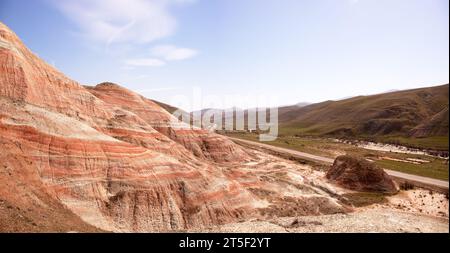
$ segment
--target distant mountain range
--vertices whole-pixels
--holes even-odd
[[[280,107],[278,111],[281,135],[316,136],[324,136],[340,138],[353,138],[401,144],[415,147],[448,150],[449,122],[448,116],[449,104],[449,84],[437,86],[407,90],[386,92],[374,95],[352,97],[336,101],[327,101],[313,104],[299,103],[295,105]],[[230,116],[226,116],[224,109],[206,109],[192,113],[204,115],[205,111],[223,112],[222,118],[227,124],[231,124]],[[247,120],[247,110],[236,109],[233,117],[238,113],[243,111]],[[170,112],[175,110],[175,108],[159,103]]]

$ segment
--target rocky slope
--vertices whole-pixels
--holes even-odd
[[[192,129],[186,124],[179,123],[175,117],[153,101],[113,83],[103,83],[93,87],[88,87],[89,91],[107,104],[112,105],[132,113],[142,119],[153,128],[177,143],[182,145],[196,156],[202,158],[220,162],[227,161],[238,161],[246,158],[245,152],[225,137],[211,133],[206,130],[198,129]]]
[[[0,161],[2,167],[13,171],[24,170],[36,176],[45,193],[62,203],[86,222],[106,230],[143,231],[180,229],[212,223],[224,222],[242,216],[252,204],[252,195],[238,184],[229,180],[209,163],[198,159],[192,154],[213,159],[221,156],[239,162],[249,159],[243,150],[229,142],[222,146],[222,138],[208,133],[185,130],[192,146],[192,152],[151,127],[167,120],[167,116],[162,109],[148,101],[149,105],[140,107],[130,100],[130,108],[119,104],[122,98],[128,99],[137,96],[123,89],[101,85],[97,89],[103,88],[103,100],[96,97],[87,89],[70,79],[39,59],[23,45],[14,33],[2,24],[0,30],[0,79],[1,113],[0,134],[3,150],[7,150],[7,158]],[[2,186],[2,199],[9,199],[14,194]],[[20,195],[30,195],[32,190],[24,186]],[[15,181],[12,174],[6,174],[4,181]],[[182,143],[184,135],[180,133],[174,137]],[[110,93],[117,95],[117,99],[107,99]],[[20,157],[25,157],[29,162],[29,166],[23,166],[24,160]],[[136,109],[136,113],[122,108]]]
[[[83,86],[68,78],[33,54],[8,27],[0,22],[0,151],[0,231],[177,231],[227,223],[250,217],[272,215],[281,210],[287,214],[317,214],[346,212],[345,208],[322,188],[329,186],[315,187],[322,179],[310,180],[299,173],[295,164],[280,165],[283,161],[260,153],[247,151],[222,136],[199,129],[192,129],[179,123],[166,111],[154,102],[115,84],[105,83],[92,87]]]

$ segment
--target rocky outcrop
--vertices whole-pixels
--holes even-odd
[[[351,157],[353,156],[344,155],[336,158],[333,165],[328,171],[326,175],[326,178],[345,188],[358,191],[360,191],[390,193],[395,193],[399,190],[394,182],[385,171],[372,163],[361,158]]]

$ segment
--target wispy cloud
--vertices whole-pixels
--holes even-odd
[[[197,55],[198,51],[193,49],[185,48],[179,48],[172,45],[163,45],[152,48],[151,51],[154,56],[160,57],[166,60],[167,61],[176,61],[188,59],[193,57]]]
[[[174,34],[176,29],[177,23],[175,18],[171,12],[172,6],[190,4],[196,2],[196,0],[50,0],[65,16],[74,22],[78,29],[77,33],[82,35],[82,37],[106,47],[106,51],[110,53],[110,46],[114,44],[115,48],[114,52],[127,52],[121,56],[121,61],[125,63],[122,69],[129,70],[139,67],[158,67],[166,65],[166,62],[184,60],[195,56],[198,52],[193,49],[177,47],[170,45],[157,46],[152,48],[150,53],[147,51],[148,56],[141,57],[146,53],[139,52],[140,57],[130,55],[134,48],[148,48],[150,43]],[[119,50],[126,48],[126,50]]]
[[[179,87],[161,87],[161,88],[145,89],[138,90],[137,92],[142,93],[150,93],[164,91],[170,91],[180,89]]]
[[[166,62],[171,61],[179,61],[188,59],[193,57],[198,54],[197,50],[186,48],[179,48],[175,46],[171,45],[163,45],[159,46],[151,48],[151,53],[152,57],[148,58],[129,59],[125,61],[126,68],[128,69],[136,67],[158,67],[166,65]]]
[[[176,4],[186,4],[194,2],[193,0],[62,0],[53,0],[52,3],[77,25],[81,34],[89,39],[107,44],[116,43],[148,43],[171,35],[175,32],[176,26],[176,20],[170,12],[170,6]]]
[[[129,59],[125,61],[125,63],[127,66],[136,67],[155,67],[164,66],[166,63],[163,61],[159,59],[153,58],[141,58],[137,59]]]

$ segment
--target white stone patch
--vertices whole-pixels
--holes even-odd
[[[0,39],[0,48],[4,48],[13,52],[18,56],[22,58],[23,58],[23,56],[17,48],[13,45],[7,41],[6,41],[1,38]]]
[[[103,141],[118,142],[120,141],[98,131],[86,124],[62,114],[49,111],[39,107],[28,104],[24,108],[27,113],[12,113],[14,116],[4,119],[3,118],[3,123],[11,125],[28,126],[33,127],[46,134],[68,138],[72,138],[86,140]]]
[[[304,177],[298,174],[294,173],[290,171],[286,174],[297,183],[303,183],[304,181]]]

